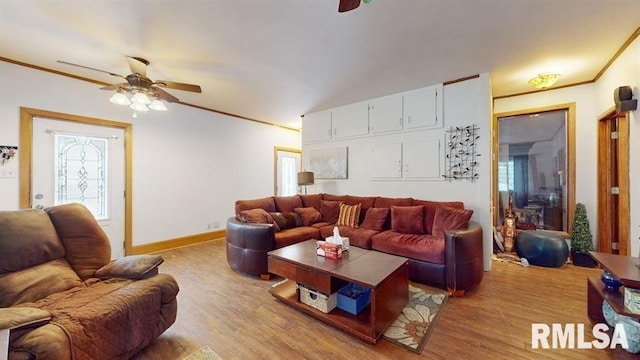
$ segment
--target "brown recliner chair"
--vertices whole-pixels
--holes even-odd
[[[129,256],[110,262],[111,251],[108,239],[89,211],[82,204],[66,204],[39,210],[0,211],[0,329],[10,329],[9,346],[9,359],[62,359],[127,359],[142,349],[174,323],[177,311],[176,296],[179,290],[177,283],[169,274],[158,274],[158,266],[164,260],[159,256],[149,255]]]

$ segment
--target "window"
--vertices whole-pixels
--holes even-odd
[[[55,147],[56,151],[55,162],[55,169],[56,173],[54,177],[55,205],[66,203],[77,202],[84,204],[93,214],[98,219],[108,218],[107,197],[107,168],[108,138],[81,136],[82,135],[55,133]]]

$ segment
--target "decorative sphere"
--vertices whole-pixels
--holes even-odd
[[[621,281],[617,278],[609,271],[605,269],[606,270],[603,270],[601,275],[601,279],[605,286],[608,291],[618,291],[619,287],[623,285],[622,284]]]

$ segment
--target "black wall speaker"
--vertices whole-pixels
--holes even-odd
[[[614,91],[614,101],[616,104],[623,101],[631,100],[632,98],[632,90],[630,86],[623,86],[616,88]]]

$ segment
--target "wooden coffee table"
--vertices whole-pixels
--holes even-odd
[[[375,343],[386,329],[398,316],[408,301],[408,259],[376,251],[363,249],[352,246],[343,255],[343,259],[333,260],[315,254],[316,240],[309,240],[268,252],[268,268],[270,273],[282,276],[286,279],[269,289],[272,295],[287,304],[366,342]],[[299,293],[296,283],[326,294],[333,294],[349,283],[355,283],[371,289],[371,303],[357,316],[337,308],[329,313],[325,313],[299,301]]]

